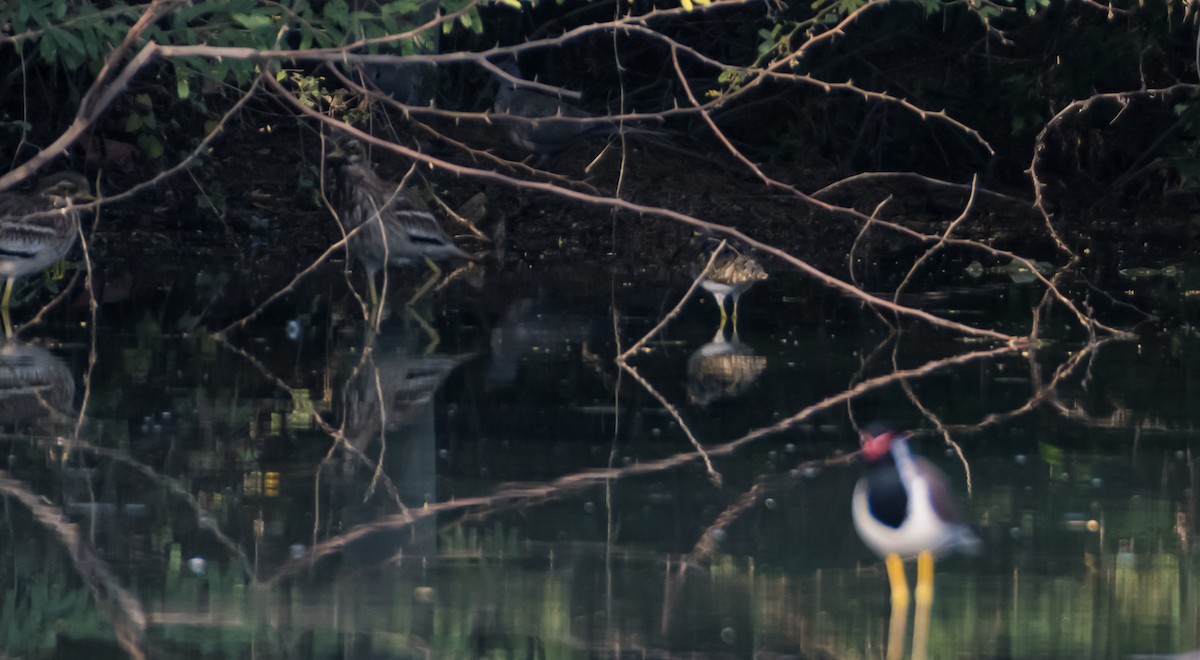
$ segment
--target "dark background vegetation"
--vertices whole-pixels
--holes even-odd
[[[757,177],[730,157],[697,112],[670,112],[688,105],[666,38],[724,64],[723,69],[681,55],[686,81],[730,143],[771,176],[806,192],[864,172],[909,172],[950,183],[979,185],[1009,195],[1027,208],[988,208],[976,238],[1050,257],[1054,241],[1029,229],[1044,211],[1073,249],[1124,237],[1177,251],[1192,227],[1179,213],[1193,210],[1197,185],[1195,88],[1195,17],[1186,3],[1010,2],[851,2],[698,4],[690,13],[667,3],[544,2],[507,4],[443,3],[438,12],[465,12],[416,37],[347,50],[354,53],[388,53],[416,57],[535,45],[519,53],[524,76],[583,93],[580,105],[593,113],[643,112],[670,134],[668,148],[640,145],[618,166],[585,170],[601,146],[569,150],[541,168],[592,186],[633,199],[734,226],[826,265],[844,261],[857,226],[815,221],[824,211],[791,199],[773,208],[754,192]],[[175,176],[139,198],[132,208],[176,208],[184,213],[130,213],[152,231],[193,218],[213,241],[246,240],[255,216],[284,202],[318,248],[334,235],[318,193],[320,141],[315,123],[270,92],[257,95],[225,129],[233,137],[198,155],[187,176]],[[13,168],[50,143],[70,122],[102,65],[148,5],[31,0],[0,10],[0,156]],[[259,64],[241,59],[159,58],[139,74],[54,167],[99,172],[110,190],[121,190],[182,160],[254,81]],[[545,181],[518,164],[529,156],[512,147],[486,118],[496,86],[478,62],[433,60],[410,107],[432,107],[415,126],[381,95],[344,87],[330,69],[371,81],[381,69],[278,58],[282,83],[315,110],[453,163]],[[146,42],[293,49],[332,48],[402,32],[430,17],[435,7],[414,2],[239,2],[162,3],[157,19],[112,66],[117,68]],[[837,203],[867,212],[890,196],[889,213],[933,233],[966,202],[963,189],[868,180],[841,189]],[[580,251],[610,251],[609,211],[569,205],[577,222],[565,227],[525,221],[508,237],[535,254],[578,240]],[[524,214],[530,195],[433,170],[431,186],[453,207],[484,187],[501,215]],[[631,241],[633,258],[674,249],[689,230],[645,224],[646,240]],[[588,26],[654,11],[667,12],[646,22],[658,36]],[[783,71],[803,78],[745,84],[767,67],[791,57]],[[940,112],[982,135],[993,154],[960,127],[920,112]],[[382,172],[399,178],[408,164],[379,154]],[[1111,272],[1129,265],[1107,256],[1096,272]],[[508,165],[479,160],[481,150],[505,157]],[[1012,223],[985,219],[997,215],[1025,217]],[[565,42],[554,39],[577,29],[586,33]],[[824,89],[825,83],[852,83],[853,89]]]

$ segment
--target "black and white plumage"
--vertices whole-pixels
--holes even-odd
[[[516,83],[502,76],[494,75],[499,84],[493,106],[496,123],[501,126],[512,143],[543,161],[581,140],[598,137],[607,137],[621,131],[628,135],[663,135],[661,131],[622,124],[606,117],[598,117],[560,97]],[[514,78],[524,79],[515,58],[507,57],[495,62],[499,68]]]
[[[388,265],[402,266],[426,261],[435,272],[439,272],[434,262],[451,258],[476,259],[457,246],[432,215],[419,201],[404,194],[397,185],[382,180],[375,174],[360,140],[348,139],[327,156],[333,175],[332,201],[345,230],[352,234],[348,241],[348,249],[351,256],[362,264],[367,274],[373,303],[378,303],[374,282],[377,271]]]
[[[867,427],[861,435],[861,455],[866,471],[853,490],[852,511],[855,529],[865,544],[882,559],[894,554],[903,559],[914,558],[924,551],[936,556],[952,552],[972,555],[981,552],[981,542],[962,517],[945,474],[926,459],[912,455],[908,443],[908,436],[883,424],[875,423]]]
[[[11,325],[8,315],[9,304],[15,280],[40,271],[61,259],[70,251],[78,235],[79,212],[73,208],[76,203],[95,200],[87,180],[80,174],[73,172],[62,172],[43,177],[32,193],[0,192],[0,273],[7,281],[0,307],[4,316],[6,335],[11,336]]]

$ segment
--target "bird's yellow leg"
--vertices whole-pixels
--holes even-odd
[[[426,257],[426,262],[431,272],[430,276],[426,279],[410,299],[407,304],[411,306],[417,301],[424,297],[440,278],[442,274],[441,268],[431,258]]]
[[[13,334],[9,308],[10,301],[14,285],[14,280],[10,276],[7,280],[2,300],[0,300],[0,315],[3,321],[6,339],[11,339]]]
[[[924,551],[918,554],[917,579],[914,596],[916,607],[913,636],[912,655],[912,660],[925,660],[927,653],[933,592],[933,577],[934,559],[932,553],[928,551]]]
[[[378,292],[375,283],[373,274],[369,274],[368,279],[368,287],[372,310],[379,306],[379,301]]]
[[[900,660],[903,656],[906,633],[907,615],[909,599],[909,594],[902,561],[898,555],[890,554],[885,559],[891,591],[891,611],[887,649],[887,660]]]
[[[733,308],[731,317],[731,321],[735,332],[737,327],[739,296],[735,295],[733,298]]]
[[[928,604],[932,602],[933,594],[933,579],[934,559],[933,554],[929,551],[923,551],[918,554],[917,565],[917,579],[914,596],[917,605]]]
[[[440,343],[440,335],[436,329],[413,307],[410,306],[405,308],[426,333],[430,340],[424,351],[424,355],[431,355]]]
[[[891,599],[893,608],[907,608],[909,601],[909,592],[904,572],[903,563],[900,557],[894,553],[888,555],[885,560],[891,589]]]
[[[368,273],[368,289],[370,300],[370,307],[368,310],[368,324],[374,329],[382,318],[382,308],[373,273]]]

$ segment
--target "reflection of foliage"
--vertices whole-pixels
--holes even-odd
[[[75,634],[98,629],[87,591],[80,585],[71,585],[66,572],[53,561],[48,562],[38,551],[35,543],[13,544],[11,537],[2,544],[10,551],[4,554],[0,574],[0,584],[4,584],[3,599],[0,603],[0,649],[23,654],[54,648],[57,634],[68,630]]]
[[[519,543],[518,532],[515,528],[506,532],[500,523],[496,522],[489,530],[463,524],[455,524],[443,530],[440,534],[440,554],[445,555],[463,555],[502,558],[512,558],[519,554]]]

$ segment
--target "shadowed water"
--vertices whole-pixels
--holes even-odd
[[[377,335],[368,331],[338,268],[328,268],[221,340],[210,334],[252,310],[229,300],[255,291],[229,274],[168,267],[160,279],[125,282],[92,325],[86,306],[67,304],[0,356],[0,423],[7,452],[0,554],[0,650],[15,657],[120,657],[138,647],[149,657],[364,658],[885,657],[890,603],[885,572],[852,531],[848,500],[859,470],[845,455],[858,447],[848,411],[861,423],[881,417],[918,430],[933,428],[891,373],[905,372],[914,397],[951,429],[958,451],[935,432],[918,435],[913,448],[946,469],[987,549],[983,556],[939,561],[929,632],[930,658],[1100,658],[1179,653],[1199,647],[1200,589],[1192,531],[1196,522],[1193,381],[1200,340],[1188,329],[1086,348],[1064,315],[1043,319],[1055,339],[1031,351],[1006,351],[911,323],[896,337],[869,310],[796,277],[776,275],[743,296],[737,332],[719,331],[712,299],[695,297],[663,334],[629,359],[637,375],[619,369],[612,358],[645,334],[687,289],[689,278],[545,267],[456,280],[407,312],[404,273],[393,280],[392,311]],[[978,278],[953,276],[907,301],[969,323],[1020,332],[1041,293],[993,273]],[[710,456],[706,466],[679,420]],[[821,404],[858,385],[856,396]]]

